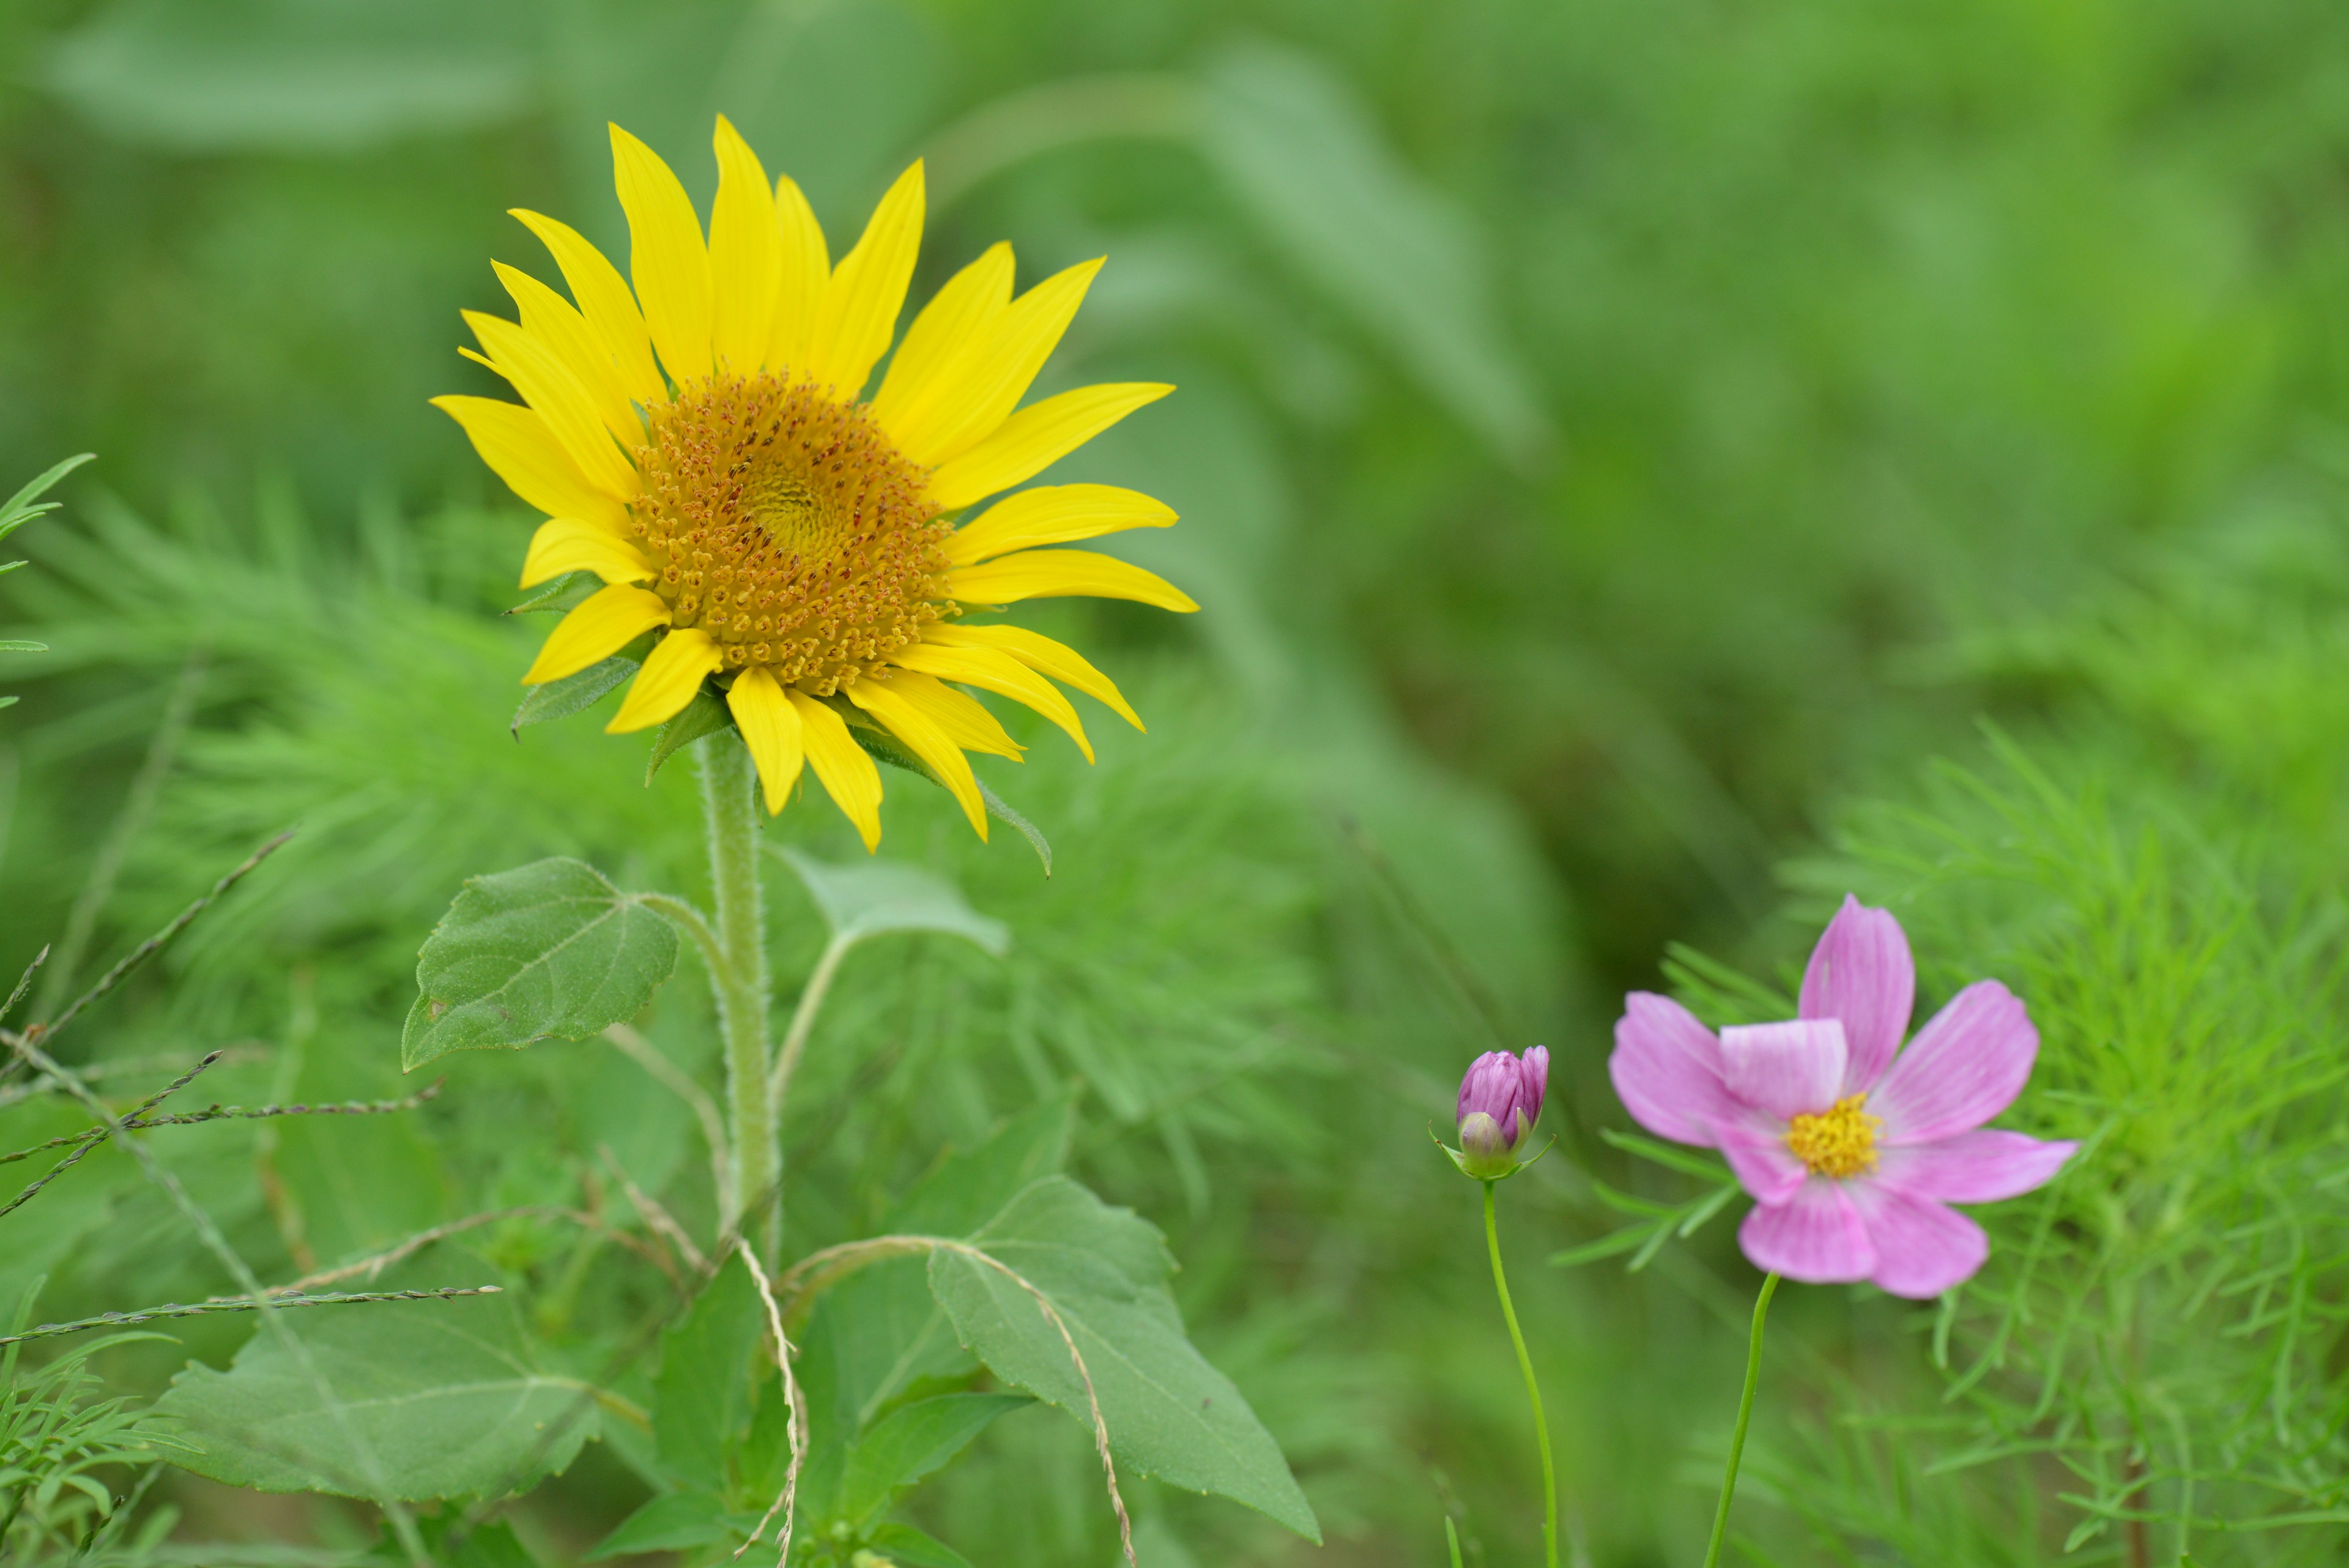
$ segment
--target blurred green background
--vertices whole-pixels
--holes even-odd
[[[1610,1224],[1584,1172],[1630,1181],[1595,1129],[1623,1125],[1602,1070],[1617,1002],[1679,941],[1763,969],[1798,960],[1842,874],[1816,861],[1855,798],[1912,795],[1929,757],[1983,758],[1980,715],[2054,747],[2123,728],[2132,766],[2249,792],[2292,856],[2338,856],[2339,699],[2330,684],[2214,686],[2220,655],[2278,627],[2251,607],[2158,660],[2129,641],[2070,642],[2163,595],[2291,582],[2303,674],[2342,648],[2341,483],[2349,458],[2349,12],[2313,0],[12,0],[0,20],[0,487],[93,449],[7,585],[13,619],[50,643],[0,727],[7,963],[62,929],[181,684],[194,698],[96,930],[100,960],[280,826],[305,832],[235,908],[81,1046],[130,1056],[239,1044],[219,1098],[391,1093],[415,947],[464,875],[569,851],[636,880],[695,888],[689,780],[638,787],[638,746],[577,727],[505,732],[530,635],[499,618],[529,523],[426,398],[502,389],[455,354],[460,308],[504,309],[489,259],[553,274],[508,207],[560,214],[621,254],[604,122],[643,135],[707,202],[714,112],[804,186],[839,248],[908,157],[928,159],[931,208],[917,298],[999,236],[1029,280],[1094,254],[1111,259],[1043,388],[1141,376],[1182,388],[1057,470],[1162,494],[1185,522],[1128,548],[1206,606],[1182,624],[1124,606],[1054,607],[1142,706],[1151,734],[1105,734],[1092,773],[1051,741],[988,780],[1055,838],[1051,881],[1009,835],[982,850],[937,802],[893,782],[885,852],[946,869],[1019,944],[1006,965],[923,945],[852,966],[802,1122],[804,1234],[844,1233],[947,1143],[1079,1078],[1087,1179],[1169,1229],[1195,1328],[1286,1443],[1332,1538],[1318,1560],[1220,1505],[1145,1495],[1144,1562],[1434,1563],[1449,1509],[1480,1563],[1528,1561],[1537,1510],[1518,1393],[1481,1273],[1474,1194],[1423,1143],[1475,1051],[1549,1043],[1563,1152],[1503,1203],[1558,1429],[1578,1559],[1685,1563],[1700,1550],[1753,1280],[1719,1226],[1636,1276],[1540,1264]],[[570,1199],[601,1144],[688,1188],[689,1133],[619,1062],[582,1048],[466,1063],[419,1122],[191,1134],[170,1149],[254,1258],[331,1260],[473,1207]],[[1009,1419],[926,1507],[978,1563],[1107,1563],[1112,1546],[1081,1432]],[[86,1197],[0,1264],[1,1287],[54,1270],[43,1316],[222,1288],[128,1166],[98,1160]],[[1894,1408],[1938,1409],[1914,1314],[1822,1291],[1781,1307],[1790,1334]],[[336,1545],[361,1528],[349,1509],[172,1483],[191,1536]],[[1755,1492],[1755,1537],[1862,1552],[1889,1479],[1855,1472],[1807,1513],[1794,1469]],[[592,1543],[643,1491],[601,1449],[528,1505],[526,1536],[551,1561]],[[588,1356],[617,1320],[589,1262],[514,1256],[564,1283],[533,1308],[549,1340]],[[2031,1561],[2072,1527],[2054,1521],[1946,1561]],[[846,832],[810,800],[777,833],[843,856]],[[263,1199],[257,1158],[297,1195],[300,1247]],[[144,1347],[112,1374],[152,1388],[182,1354]],[[203,1324],[187,1346],[218,1364],[245,1329]],[[703,1035],[681,1002],[667,1036],[688,1056]]]

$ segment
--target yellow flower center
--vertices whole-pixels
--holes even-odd
[[[1787,1147],[1815,1174],[1842,1179],[1872,1171],[1879,1160],[1875,1145],[1883,1125],[1883,1118],[1864,1112],[1865,1093],[1839,1098],[1826,1112],[1797,1115],[1790,1118],[1786,1139]]]
[[[637,452],[644,492],[632,504],[634,533],[655,570],[652,589],[670,605],[676,627],[700,627],[719,644],[729,670],[763,665],[781,681],[823,697],[883,670],[893,654],[918,639],[922,624],[958,613],[946,594],[945,524],[926,497],[926,472],[898,452],[862,405],[840,404],[814,387],[762,374],[687,383],[671,403],[649,412],[650,444]]]

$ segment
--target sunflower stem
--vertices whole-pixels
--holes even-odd
[[[1557,1568],[1557,1510],[1556,1480],[1549,1434],[1538,1386],[1506,1282],[1497,1236],[1495,1181],[1484,1181],[1484,1218],[1491,1264],[1497,1293],[1530,1400],[1543,1474],[1545,1502],[1544,1534],[1546,1568]]]
[[[1716,1568],[1724,1541],[1730,1511],[1756,1391],[1766,1313],[1781,1276],[1775,1272],[1767,1274],[1759,1293],[1752,1320],[1747,1364],[1739,1407],[1730,1446],[1722,1489],[1703,1568]]]
[[[770,984],[761,889],[754,771],[749,750],[730,729],[709,736],[698,746],[714,902],[716,936],[720,961],[711,971],[724,1044],[732,1162],[732,1190],[719,1195],[721,1227],[758,1235],[770,1256],[780,1244],[779,1151],[768,1088],[771,1055],[769,1035]]]

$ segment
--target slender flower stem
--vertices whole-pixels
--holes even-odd
[[[1544,1539],[1547,1568],[1558,1568],[1557,1490],[1550,1439],[1539,1388],[1506,1283],[1497,1236],[1494,1181],[1485,1181],[1484,1186],[1484,1215],[1489,1253],[1496,1291],[1530,1400],[1542,1467],[1545,1499]]]
[[[1774,1272],[1765,1276],[1754,1311],[1746,1369],[1739,1407],[1727,1459],[1722,1489],[1703,1568],[1716,1568],[1726,1534],[1728,1519],[1756,1390],[1766,1313],[1781,1276]]]
[[[732,1190],[721,1195],[721,1231],[740,1221],[746,1231],[764,1232],[770,1249],[779,1243],[778,1143],[768,1095],[770,984],[761,904],[753,767],[747,747],[731,732],[719,732],[698,745],[715,911],[715,935],[722,963],[713,966],[713,982],[724,1041],[732,1165]],[[749,1214],[750,1206],[763,1202],[771,1209],[762,1218]]]

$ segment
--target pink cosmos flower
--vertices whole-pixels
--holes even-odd
[[[2079,1146],[1983,1127],[2017,1097],[2034,1063],[2039,1039],[2023,1003],[1997,981],[1980,981],[1960,992],[1900,1049],[1914,1002],[1915,970],[1904,932],[1893,916],[1848,897],[1816,947],[1802,983],[1797,1021],[1709,1030],[1678,1002],[1634,992],[1618,1025],[1609,1074],[1624,1105],[1646,1128],[1677,1142],[1717,1147],[1757,1203],[1740,1228],[1741,1247],[1757,1267],[1809,1283],[1869,1281],[1896,1296],[1929,1299],[1971,1277],[1987,1257],[1987,1238],[1979,1226],[1947,1205],[2012,1199],[2050,1180]]]

